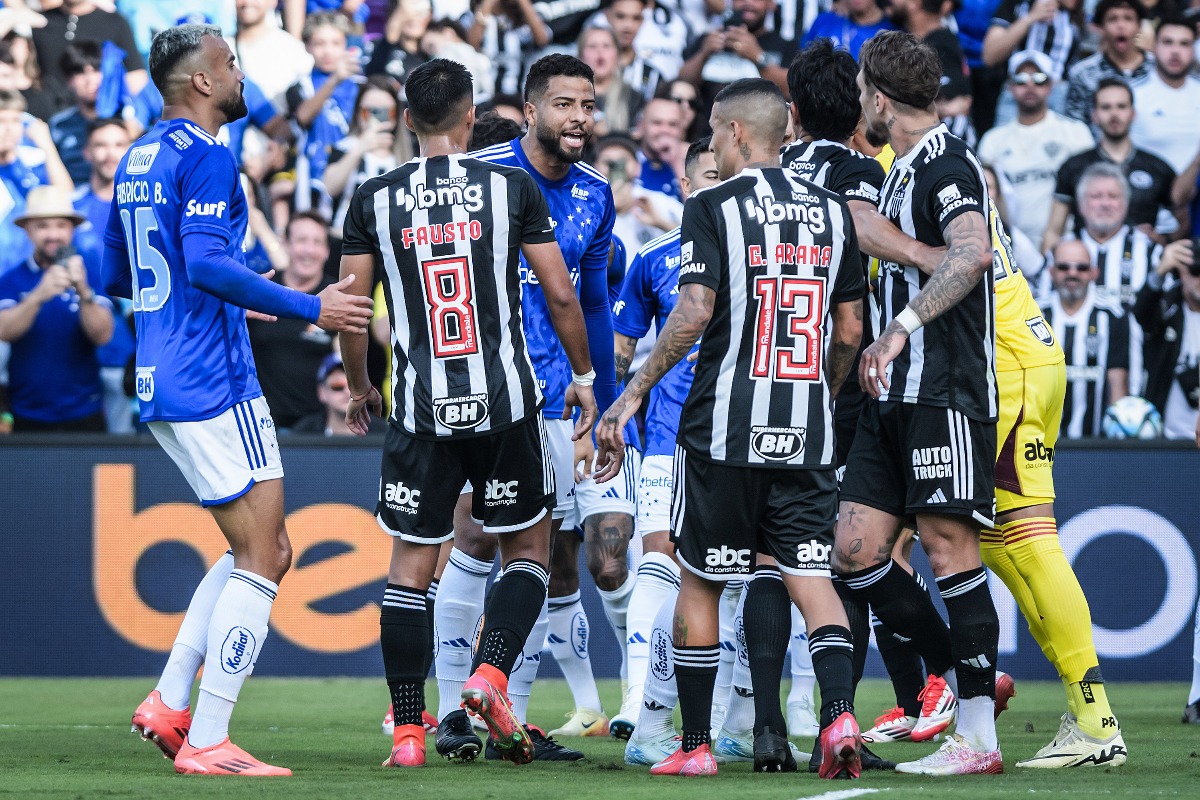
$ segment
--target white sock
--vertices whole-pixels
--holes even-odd
[[[626,640],[630,691],[640,697],[646,679],[650,656],[650,640],[654,623],[654,618],[665,599],[678,593],[680,578],[680,569],[672,557],[658,552],[652,552],[644,554],[636,572],[636,582],[629,601],[627,617],[627,635]]]
[[[472,649],[478,625],[483,612],[486,584],[493,565],[474,558],[457,549],[452,550],[438,587],[438,595],[434,610],[435,675],[437,679],[439,700],[438,719],[443,719],[452,712],[460,709],[462,688],[469,676],[472,658]]]
[[[207,648],[208,630],[214,607],[233,568],[234,559],[231,551],[227,551],[213,565],[197,587],[192,597],[165,667],[155,688],[168,708],[182,710],[190,706],[190,696],[199,667],[203,662]]]
[[[985,696],[967,699],[959,698],[958,715],[956,731],[970,747],[980,752],[991,752],[998,749],[994,712],[994,699]]]
[[[634,534],[631,538],[627,548],[627,567],[630,572],[635,572],[642,560],[644,554],[642,536],[635,530]]]
[[[209,627],[205,668],[196,709],[187,740],[197,749],[217,744],[228,737],[229,719],[241,688],[252,671],[268,632],[269,617],[278,586],[263,577],[242,569],[233,569],[214,607]]]
[[[601,704],[590,661],[589,644],[590,631],[588,618],[581,603],[580,594],[577,590],[570,596],[548,599],[548,630],[546,642],[570,689],[577,709],[601,710]]]
[[[678,589],[673,589],[663,600],[653,622],[649,651],[649,662],[643,694],[643,701],[634,735],[643,740],[653,738],[673,729],[673,713],[678,700],[678,692],[674,674],[672,628]]]
[[[744,633],[744,614],[746,591],[741,591],[733,624],[734,632],[735,657],[732,662],[731,677],[731,688],[726,697],[726,713],[721,723],[723,729],[732,732],[742,732],[752,730],[754,721],[754,696]]]
[[[532,685],[536,677],[541,659],[541,651],[545,643],[549,624],[547,602],[544,601],[538,618],[531,632],[524,649],[515,664],[513,672],[509,675],[508,693],[515,715],[522,724],[527,722],[527,712]]]
[[[728,708],[733,674],[733,666],[737,651],[735,621],[745,583],[737,581],[727,583],[721,595],[719,603],[719,629],[720,659],[714,689],[714,713],[718,715],[723,713],[717,710]],[[720,724],[721,720],[714,716],[713,725]]]
[[[955,694],[956,698],[958,695],[958,687],[956,671],[952,668],[941,676],[946,682],[951,691]]]
[[[793,604],[791,608],[791,638],[789,648],[791,665],[790,669],[792,681],[787,700],[787,704],[799,703],[807,700],[810,707],[816,710],[814,694],[815,674],[809,649],[805,622],[797,607]]]
[[[630,572],[623,584],[616,589],[611,591],[597,590],[601,598],[605,613],[612,628],[621,654],[621,678],[627,678],[627,659],[626,644],[628,636],[627,631],[627,617],[630,599],[636,583],[636,573]]]
[[[1193,658],[1193,670],[1192,683],[1190,687],[1188,705],[1200,701],[1200,604],[1198,602],[1196,612],[1197,615],[1194,629]]]

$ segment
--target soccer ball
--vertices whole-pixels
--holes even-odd
[[[1112,439],[1152,439],[1161,437],[1163,433],[1163,421],[1161,415],[1154,405],[1142,397],[1134,396],[1126,396],[1115,402],[1105,411],[1102,422],[1102,430],[1105,437]]]

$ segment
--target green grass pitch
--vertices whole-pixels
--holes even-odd
[[[496,762],[451,765],[437,758],[429,739],[430,762],[425,769],[386,770],[380,767],[391,746],[378,727],[387,703],[383,680],[257,678],[248,682],[234,719],[234,740],[259,757],[294,769],[292,780],[177,777],[155,747],[129,732],[130,713],[155,681],[142,679],[0,679],[0,797],[45,798],[289,798],[395,798],[405,800],[520,800],[543,798],[614,800],[692,800],[720,796],[752,800],[794,800],[843,791],[828,798],[868,797],[877,800],[948,798],[1117,798],[1200,797],[1200,727],[1179,724],[1187,687],[1181,684],[1113,684],[1108,686],[1132,756],[1125,767],[1105,770],[1023,771],[1012,766],[1052,738],[1065,701],[1059,684],[1018,682],[1018,695],[998,723],[1007,768],[1005,775],[939,779],[869,772],[858,782],[821,782],[813,774],[754,775],[747,764],[722,766],[716,779],[649,778],[645,769],[623,766],[621,744],[608,739],[566,740],[588,754],[584,763],[519,766]],[[563,681],[545,680],[535,686],[530,717],[536,723],[552,729],[571,703]],[[883,681],[869,681],[860,690],[858,706],[863,727],[892,700]],[[878,753],[895,760],[919,757],[932,750],[932,745],[896,744],[878,746]],[[606,680],[600,687],[607,706],[615,711],[620,687]]]

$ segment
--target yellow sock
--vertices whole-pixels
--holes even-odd
[[[982,560],[989,570],[998,576],[1009,590],[1026,620],[1031,633],[1050,663],[1057,669],[1057,659],[1053,649],[1045,634],[1034,597],[1004,547],[1002,534],[994,528],[984,528],[981,532],[981,552]]]
[[[1107,739],[1115,729],[1116,723],[1104,691],[1092,636],[1090,610],[1079,583],[1058,541],[1056,523],[1052,517],[1037,517],[1017,520],[1001,526],[1006,552],[1033,598],[1041,617],[1041,626],[1047,641],[1056,656],[1059,673],[1067,683],[1069,703],[1081,729],[1090,736]]]

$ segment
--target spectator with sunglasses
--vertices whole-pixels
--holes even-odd
[[[1049,218],[1058,170],[1069,157],[1092,148],[1095,142],[1087,125],[1059,114],[1048,107],[1048,101],[1054,87],[1053,64],[1047,55],[1037,50],[1025,50],[1014,55],[1009,62],[1009,89],[1017,103],[1018,117],[1015,121],[992,129],[983,136],[978,149],[980,159],[1002,171],[1014,190],[1010,202],[1013,224],[1034,242],[1040,242]]]
[[[1093,24],[1100,30],[1100,44],[1097,52],[1075,64],[1069,71],[1065,115],[1086,123],[1092,122],[1092,101],[1102,80],[1113,78],[1135,81],[1144,78],[1153,68],[1153,55],[1139,48],[1135,41],[1142,22],[1146,17],[1146,9],[1139,0],[1100,0],[1093,14]]]
[[[703,121],[698,121],[698,114],[700,106],[700,100],[697,88],[689,82],[681,79],[677,79],[670,82],[665,94],[667,98],[679,106],[681,113],[681,123],[684,134],[683,141],[696,141],[696,129],[702,125]]]
[[[1063,438],[1099,437],[1104,410],[1112,403],[1129,394],[1129,381],[1131,340],[1128,316],[1120,304],[1097,290],[1095,285],[1099,272],[1085,245],[1077,240],[1062,240],[1054,247],[1050,269],[1053,291],[1042,305],[1043,316],[1053,329],[1054,337],[1062,346],[1067,358],[1067,387],[1060,431]]]

